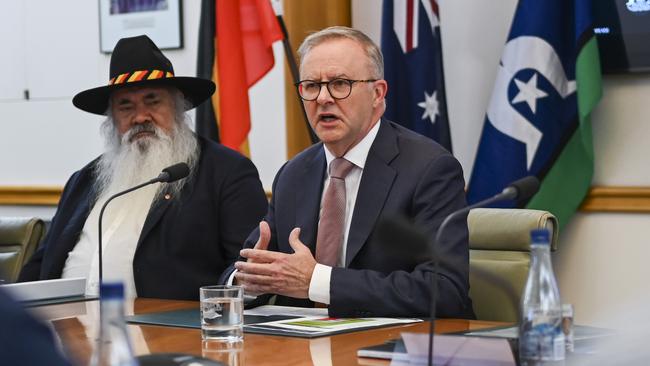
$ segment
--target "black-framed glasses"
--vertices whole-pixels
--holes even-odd
[[[351,93],[353,84],[359,82],[374,82],[378,79],[355,80],[340,78],[337,78],[327,81],[302,80],[295,84],[299,95],[304,101],[313,101],[317,99],[324,84],[326,86],[329,93],[334,99],[346,99]]]

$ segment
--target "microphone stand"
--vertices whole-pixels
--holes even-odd
[[[98,253],[99,285],[101,286],[103,279],[103,257],[102,250],[103,246],[102,239],[102,221],[104,212],[108,204],[114,199],[121,196],[148,185],[155,183],[170,183],[189,176],[190,170],[186,163],[178,163],[163,169],[159,176],[146,182],[140,184],[133,187],[110,196],[102,206],[98,220]],[[163,354],[161,355],[150,355],[137,357],[142,365],[149,364],[169,364],[181,357],[188,360],[195,361],[201,361],[205,358],[182,354]],[[99,303],[100,313],[100,324],[102,315],[102,303],[101,299]]]
[[[451,221],[461,215],[467,214],[472,209],[482,207],[499,201],[517,198],[518,190],[512,187],[508,187],[500,193],[481,201],[454,212],[447,216],[443,221],[439,227],[432,246],[431,249],[432,261],[433,259],[434,272],[431,297],[431,311],[429,333],[428,362],[428,366],[433,366],[433,338],[435,327],[436,301],[437,295],[438,259],[435,250],[435,245],[441,242],[442,233]]]
[[[103,259],[102,250],[103,246],[102,241],[102,221],[104,212],[107,206],[113,199],[148,185],[159,182],[164,183],[170,183],[188,176],[190,172],[188,165],[183,162],[181,162],[168,167],[162,170],[162,172],[157,177],[128,189],[117,193],[108,198],[101,208],[98,220],[98,253],[99,285],[101,285],[103,278]]]
[[[98,222],[98,259],[99,281],[99,285],[101,285],[103,278],[103,263],[102,259],[103,257],[102,250],[103,246],[102,241],[102,221],[104,212],[108,204],[114,199],[123,195],[151,184],[161,182],[164,178],[162,173],[161,176],[135,186],[124,191],[119,192],[109,197],[103,205],[100,211]]]

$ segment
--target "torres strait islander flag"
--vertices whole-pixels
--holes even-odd
[[[441,47],[438,4],[436,0],[383,0],[381,45],[385,64],[385,78],[388,83],[387,106],[385,117],[410,129],[433,139],[451,151],[451,143],[446,104]]]
[[[510,182],[528,175],[536,175],[542,183],[539,192],[529,201],[510,205],[551,211],[558,217],[561,228],[566,224],[587,193],[591,183],[594,162],[590,115],[602,94],[600,66],[597,43],[593,33],[591,0],[519,0],[509,36],[503,51],[468,190],[468,202],[474,203],[500,192]]]

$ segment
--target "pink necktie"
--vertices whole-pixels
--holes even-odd
[[[336,266],[339,259],[344,236],[345,221],[346,213],[346,201],[345,178],[355,165],[343,158],[336,158],[330,164],[330,180],[329,185],[324,195],[317,237],[316,254],[315,258],[318,263],[334,267]]]

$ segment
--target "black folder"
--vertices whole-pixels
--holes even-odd
[[[351,329],[341,329],[325,331],[321,329],[312,331],[304,329],[289,329],[267,324],[269,322],[303,318],[299,316],[277,315],[244,315],[244,325],[243,329],[245,333],[285,336],[305,338],[314,338],[370,329],[398,325],[398,324],[373,325]],[[124,317],[128,323],[166,326],[200,329],[200,309],[187,309],[134,315]]]

